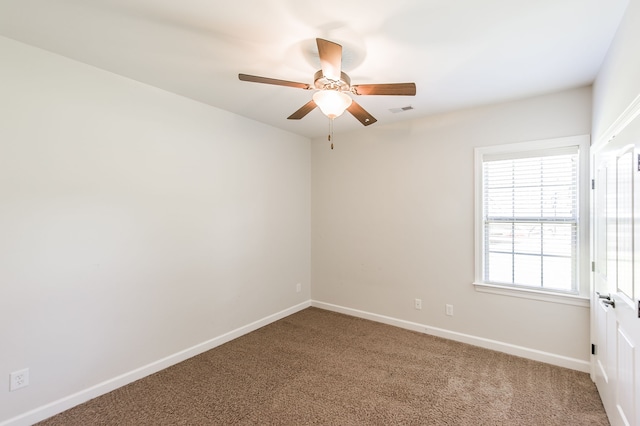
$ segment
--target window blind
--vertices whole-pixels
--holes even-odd
[[[565,149],[543,155],[534,155],[523,153],[516,158],[483,158],[483,280],[488,282],[570,292],[577,292],[578,179],[578,147],[569,150]]]

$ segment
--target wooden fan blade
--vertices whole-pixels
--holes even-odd
[[[317,105],[316,104],[313,100],[311,100],[287,118],[294,120],[298,120],[304,117],[310,112],[314,109],[315,109]]]
[[[239,79],[243,81],[253,82],[267,84],[298,88],[308,90],[313,89],[311,85],[304,83],[295,82],[270,78],[250,75],[244,74],[238,74]]]
[[[352,86],[353,92],[357,95],[389,95],[412,96],[416,96],[416,87],[415,83],[394,83],[390,84],[365,84]]]
[[[371,125],[377,121],[376,119],[357,103],[353,100],[351,104],[347,109],[349,112],[365,126]]]
[[[340,81],[341,75],[342,46],[327,40],[316,38],[323,76],[331,80]]]

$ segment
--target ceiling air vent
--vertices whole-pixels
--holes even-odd
[[[411,106],[404,106],[406,107],[396,108],[392,108],[389,110],[393,113],[398,113],[407,111],[415,109]]]

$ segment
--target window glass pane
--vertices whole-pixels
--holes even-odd
[[[511,186],[507,187],[494,186],[487,189],[485,193],[485,201],[484,199],[486,214],[489,217],[511,217],[513,214],[513,206],[511,201],[513,190]]]
[[[543,225],[543,233],[544,237],[543,242],[543,251],[544,255],[563,256],[568,257],[572,257],[572,249],[575,245],[576,235],[576,228],[575,224],[567,223],[556,223],[550,224],[548,223]]]
[[[544,262],[544,287],[547,289],[551,289],[563,291],[570,291],[572,288],[572,263],[571,258],[553,257],[544,257],[543,264]]]
[[[562,186],[546,187],[542,189],[541,200],[541,216],[548,218],[570,218],[575,217],[576,199],[574,192],[575,188],[566,186]]]
[[[489,223],[485,228],[485,238],[487,238],[485,244],[489,252],[505,252],[510,253],[512,250],[512,241],[513,236],[512,229],[512,224],[496,223]]]
[[[517,284],[534,287],[542,287],[541,261],[541,257],[532,255],[514,255],[514,282]]]
[[[514,226],[515,230],[514,245],[514,252],[517,253],[537,254],[537,255],[541,254],[542,246],[541,224],[533,223],[526,223],[524,224],[517,224]]]
[[[490,282],[510,284],[513,283],[512,276],[512,254],[495,253],[491,252],[488,255],[487,275],[484,279]]]
[[[537,217],[541,214],[540,187],[522,186],[514,186],[513,191],[513,205],[514,217],[527,218]],[[518,185],[524,185],[525,183],[521,181]]]

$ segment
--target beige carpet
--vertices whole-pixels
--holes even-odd
[[[41,425],[299,425],[303,424],[362,425],[609,425],[594,384],[586,374],[314,308],[309,308],[184,362],[95,399],[44,421]]]

